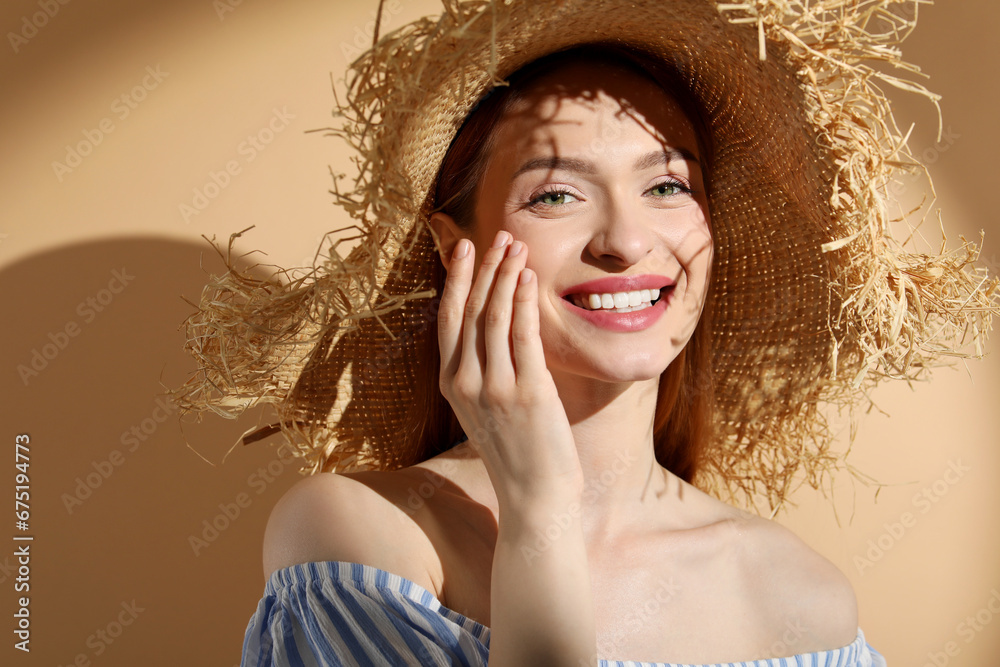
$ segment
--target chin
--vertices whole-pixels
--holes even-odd
[[[612,383],[625,382],[647,381],[659,378],[669,365],[677,356],[679,350],[657,350],[657,354],[648,354],[621,352],[612,352],[604,348],[605,354],[599,356],[576,349],[569,350],[561,360],[558,354],[552,355],[546,354],[546,359],[552,359],[556,363],[549,363],[550,369]]]

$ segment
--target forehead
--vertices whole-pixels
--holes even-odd
[[[623,133],[635,140],[645,134],[648,141],[683,148],[697,155],[698,149],[694,127],[680,103],[662,87],[648,77],[620,65],[601,63],[568,63],[529,82],[518,94],[501,119],[499,129],[505,140],[500,145],[518,144],[522,146],[551,143],[556,136],[569,141],[574,139],[607,141],[620,138]]]

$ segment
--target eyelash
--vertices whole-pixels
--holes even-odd
[[[556,197],[563,195],[576,196],[567,189],[554,188],[540,193],[528,202],[528,207],[547,206],[556,206],[558,205],[544,204],[541,200],[549,196]],[[677,188],[679,194],[684,194],[689,195],[693,194],[693,190],[680,180],[672,179],[668,179],[655,185],[646,192],[650,192],[667,186]],[[667,198],[675,195],[663,195],[658,198]]]

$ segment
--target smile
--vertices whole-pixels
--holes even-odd
[[[568,295],[572,302],[578,307],[590,310],[609,310],[613,312],[630,312],[645,309],[656,303],[660,296],[660,289],[643,289],[627,292],[578,294]]]
[[[649,328],[662,316],[670,302],[674,290],[671,284],[661,290],[640,290],[631,292],[578,294],[568,295],[561,300],[570,311],[594,325],[607,330],[619,332],[634,332]],[[591,303],[597,303],[596,299],[600,300],[600,308],[590,308]],[[643,291],[648,293],[644,299]],[[631,305],[633,301],[637,301],[635,305]],[[609,303],[610,308],[604,306]]]

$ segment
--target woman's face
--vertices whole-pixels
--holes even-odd
[[[538,275],[540,333],[549,369],[613,382],[658,378],[691,337],[705,301],[713,251],[706,196],[695,131],[679,105],[654,83],[621,68],[569,65],[535,82],[501,120],[476,201],[476,222],[468,235],[475,245],[477,258],[482,258],[499,230],[506,230],[528,246],[527,266]],[[629,298],[643,301],[626,314],[613,311]],[[651,306],[643,289],[660,289],[660,300]]]

